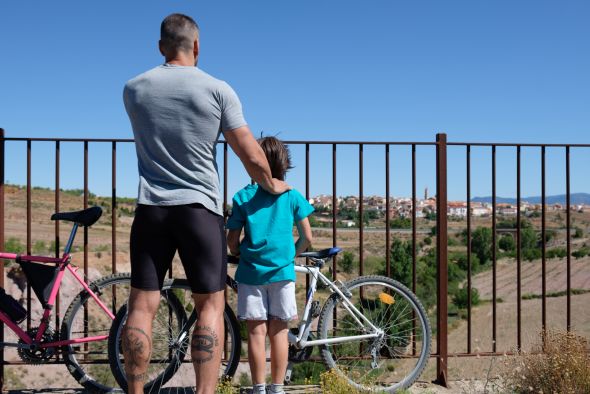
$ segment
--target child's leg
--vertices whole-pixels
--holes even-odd
[[[254,385],[254,393],[264,392],[265,385],[266,357],[265,343],[267,331],[267,314],[268,297],[265,286],[257,286],[240,283],[238,286],[238,317],[242,320],[246,321],[248,332],[248,357],[251,373],[252,381]]]
[[[253,384],[265,384],[266,355],[265,342],[267,331],[266,321],[250,320],[247,321],[248,335],[248,357]]]
[[[269,320],[268,332],[270,341],[271,351],[271,371],[272,383],[282,385],[284,381],[286,369],[288,362],[288,322],[275,319]]]
[[[295,283],[291,281],[282,281],[269,284],[269,335],[271,346],[271,371],[272,381],[271,392],[276,393],[283,393],[282,383],[284,382],[286,370],[288,363],[288,321],[297,317],[297,311],[295,295]]]

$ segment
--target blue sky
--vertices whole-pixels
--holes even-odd
[[[586,1],[370,1],[262,1],[227,1],[41,2],[1,2],[0,125],[9,137],[60,137],[131,138],[132,134],[121,100],[122,87],[128,79],[163,62],[157,50],[160,21],[171,12],[184,12],[194,17],[201,27],[201,68],[232,85],[241,98],[247,120],[256,136],[262,131],[289,140],[433,141],[437,132],[447,132],[449,141],[501,142],[590,143],[590,3]],[[100,194],[110,195],[110,146],[90,145],[90,189]],[[338,194],[358,194],[358,147],[338,147]],[[384,147],[365,147],[365,194],[384,194]],[[331,154],[328,148],[313,148],[312,155],[311,195],[331,191]],[[81,144],[64,144],[62,151],[62,187],[82,187]],[[136,190],[136,165],[132,146],[118,147],[118,193],[133,196]],[[33,145],[33,183],[52,187],[54,164],[52,145],[38,143]],[[392,148],[392,195],[410,194],[409,149]],[[473,196],[491,194],[489,149],[473,149]],[[523,150],[523,196],[540,194],[540,154],[538,149]],[[498,195],[515,195],[514,149],[498,149]],[[451,199],[464,199],[464,152],[455,147],[449,151],[449,190]],[[547,193],[564,193],[564,150],[548,149]],[[16,184],[25,182],[25,152],[23,143],[8,143],[6,179]],[[425,187],[434,192],[434,149],[418,148],[418,188],[421,196]],[[589,150],[572,151],[572,191],[590,191],[584,170],[590,166]],[[293,146],[296,168],[289,179],[297,188],[304,189],[303,149]],[[230,195],[248,180],[234,158],[230,162]]]

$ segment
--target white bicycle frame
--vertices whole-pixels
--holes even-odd
[[[304,273],[311,276],[309,290],[306,296],[306,303],[302,318],[301,318],[297,336],[289,331],[288,337],[289,343],[298,348],[302,348],[319,345],[352,342],[367,339],[376,338],[382,335],[382,330],[378,328],[359,311],[340,288],[328,278],[320,272],[322,266],[302,265],[295,264],[295,272]],[[312,301],[317,288],[318,280],[328,287],[331,292],[337,294],[342,301],[344,307],[359,326],[366,329],[370,334],[346,336],[325,339],[307,340],[311,326],[312,319],[311,312]],[[320,261],[320,259],[313,259]]]

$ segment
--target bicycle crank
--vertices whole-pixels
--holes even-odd
[[[17,352],[20,358],[25,362],[29,364],[40,364],[47,363],[53,356],[55,354],[56,348],[49,347],[43,348],[37,344],[27,345],[21,338],[18,343],[23,346],[18,348]],[[41,343],[57,341],[56,334],[48,327],[41,338]],[[34,328],[26,332],[31,338],[35,338],[39,329],[38,328]]]

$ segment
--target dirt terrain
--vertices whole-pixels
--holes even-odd
[[[506,259],[497,264],[497,296],[504,301],[516,300],[517,292],[517,265],[514,259]],[[521,271],[521,296],[529,294],[542,295],[542,265],[540,261],[522,262]],[[563,291],[567,290],[567,279],[566,258],[561,259],[546,259],[546,293]],[[590,289],[590,257],[586,256],[579,259],[571,258],[571,289]],[[481,298],[488,300],[492,298],[492,271],[487,271],[473,277],[472,286],[478,289]]]

